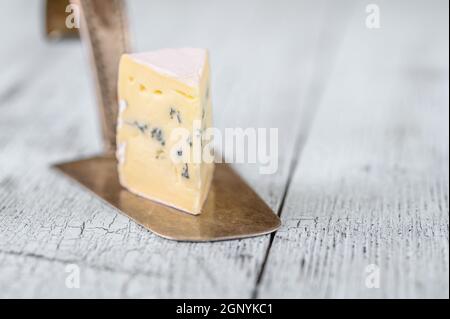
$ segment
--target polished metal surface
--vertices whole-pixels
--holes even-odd
[[[191,215],[135,195],[124,189],[119,185],[115,159],[111,157],[100,157],[56,165],[55,168],[77,181],[139,224],[156,234],[167,239],[179,241],[188,241],[199,242],[237,239],[267,234],[276,231],[280,226],[280,220],[258,195],[226,164],[217,164],[213,181],[210,192],[201,214],[197,216]]]

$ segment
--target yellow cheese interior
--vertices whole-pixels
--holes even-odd
[[[173,162],[171,155],[175,152],[174,156],[183,154],[198,141],[202,145],[200,134],[212,125],[212,118],[209,79],[209,64],[205,55],[206,60],[197,85],[191,86],[176,78],[162,73],[148,65],[136,61],[131,55],[124,55],[120,61],[119,83],[119,103],[121,107],[117,127],[118,168],[121,185],[132,192],[141,196],[179,209],[194,214],[199,214],[209,191],[214,167],[213,163],[200,162],[194,163],[191,156],[189,161]],[[190,133],[183,149],[179,148],[180,140],[171,139],[172,131],[176,128],[184,128]],[[194,121],[200,124],[200,130],[193,127]]]

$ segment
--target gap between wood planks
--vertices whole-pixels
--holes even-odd
[[[307,133],[304,137],[302,134],[298,134],[296,138],[294,147],[293,156],[290,165],[288,173],[288,177],[285,188],[284,188],[279,208],[277,212],[280,219],[284,208],[286,198],[289,191],[294,173],[297,169],[300,155],[307,139]],[[265,269],[274,239],[277,232],[270,234],[269,244],[266,251],[264,257],[261,267],[260,271],[258,274],[256,283],[254,289],[252,293],[252,299],[257,299],[259,295],[259,289],[264,273]]]
[[[304,102],[307,106],[306,109],[307,113],[302,115],[307,119],[302,122],[306,126],[297,132],[294,142],[292,157],[289,167],[287,181],[282,194],[280,205],[277,211],[278,216],[281,218],[284,210],[285,202],[291,186],[293,177],[298,168],[298,166],[303,149],[308,139],[309,133],[313,123],[322,98],[328,84],[328,79],[331,72],[334,67],[340,44],[344,37],[348,23],[355,7],[353,0],[349,7],[341,4],[342,12],[332,6],[328,7],[319,37],[319,42],[317,48],[317,52],[322,52],[314,62],[315,66],[313,72],[312,81],[305,98]],[[266,266],[277,231],[270,235],[269,243],[252,293],[251,298],[255,299],[259,298],[259,290],[265,271]],[[332,33],[328,32],[328,22],[332,22],[336,19],[335,23],[340,27],[339,37]]]

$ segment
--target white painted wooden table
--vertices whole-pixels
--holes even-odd
[[[101,149],[100,133],[90,72],[80,43],[76,41],[50,43],[43,40],[43,1],[0,0],[0,297],[126,297],[224,297],[331,297],[382,298],[449,297],[449,83],[448,0],[419,1],[377,0],[381,16],[381,29],[367,29],[365,22],[367,1],[298,0],[264,1],[251,0],[129,1],[135,46],[139,51],[165,47],[195,46],[211,48],[214,77],[215,124],[219,127],[279,127],[279,172],[269,176],[260,176],[256,165],[236,165],[237,169],[273,209],[281,215],[283,226],[275,235],[237,241],[200,244],[169,242],[148,232],[49,168],[52,163],[97,154]],[[81,278],[79,289],[68,289],[65,284],[68,264],[79,265]],[[366,284],[379,269],[379,288],[369,289]]]

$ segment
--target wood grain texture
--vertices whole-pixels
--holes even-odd
[[[70,181],[48,168],[50,164],[99,153],[103,146],[89,66],[78,42],[46,43],[36,25],[45,25],[37,13],[43,9],[43,1],[0,0],[0,18],[15,25],[11,30],[0,29],[6,50],[0,50],[0,260],[0,297],[200,297],[403,297],[448,297],[448,98],[448,52],[446,4],[442,2],[414,2],[406,9],[405,2],[381,2],[382,30],[367,30],[364,25],[366,15],[364,6],[354,1],[174,1],[153,2],[141,0],[128,1],[136,47],[141,51],[165,47],[197,46],[210,48],[212,58],[214,119],[217,127],[279,127],[279,171],[274,175],[260,175],[256,165],[235,165],[236,169],[275,211],[282,209],[284,226],[271,243],[269,236],[245,240],[210,244],[177,243],[157,238]],[[368,289],[361,285],[368,262],[380,265],[381,289]],[[65,285],[67,264],[78,264],[81,272],[80,289],[68,289]]]
[[[449,139],[448,104],[448,1],[379,1],[382,29],[372,30],[365,28],[365,3],[358,4],[338,56],[338,60],[295,173],[282,214],[284,226],[276,235],[271,249],[259,293],[260,297],[348,298],[449,298],[449,258],[448,153]],[[366,285],[372,263],[379,268],[380,287],[369,289]]]

